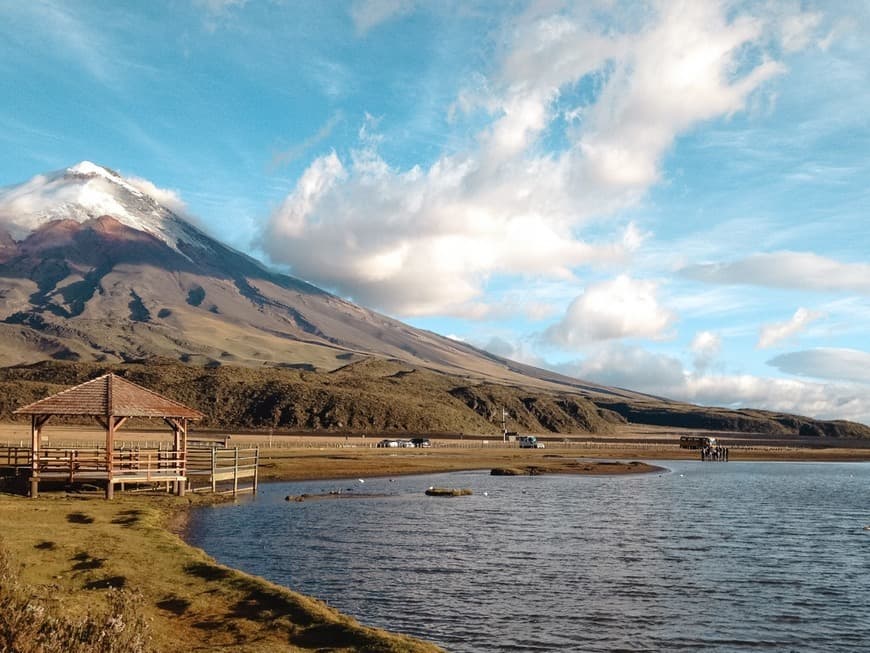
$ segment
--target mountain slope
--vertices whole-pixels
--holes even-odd
[[[0,191],[0,365],[24,364],[46,359],[113,363],[160,356],[200,365],[277,365],[329,371],[371,356],[401,360],[417,366],[497,381],[554,388],[580,382],[508,361],[453,340],[412,327],[346,301],[293,277],[276,273],[242,253],[221,244],[160,203],[134,183],[115,172],[84,161],[64,171],[38,176],[23,184]],[[579,384],[589,391],[612,392],[595,384]],[[634,393],[618,391],[619,396],[632,397]]]

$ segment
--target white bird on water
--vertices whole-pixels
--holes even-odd
[[[358,479],[359,483],[361,483],[361,484],[365,482],[364,479],[360,479],[362,478]]]

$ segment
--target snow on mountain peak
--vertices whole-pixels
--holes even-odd
[[[0,189],[0,226],[6,229],[14,239],[20,240],[45,223],[60,219],[71,219],[81,222],[107,215],[130,227],[153,235],[180,253],[179,242],[193,242],[208,247],[207,238],[173,211],[180,203],[174,193],[160,189],[147,180],[125,177],[112,170],[89,161],[81,161],[73,166],[56,172],[36,176],[24,183]],[[160,202],[168,197],[176,198],[171,209]]]
[[[114,180],[120,179],[120,175],[117,173],[104,167],[89,161],[85,160],[67,169],[66,172],[75,174],[86,175],[98,175]]]

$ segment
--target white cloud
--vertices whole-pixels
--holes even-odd
[[[429,165],[397,170],[381,157],[374,142],[363,141],[358,151],[316,159],[266,227],[262,243],[272,260],[292,266],[293,273],[372,306],[400,314],[467,313],[496,275],[571,280],[579,266],[620,262],[639,246],[644,236],[634,227],[591,245],[583,236],[583,226],[635,204],[660,177],[661,160],[677,136],[706,121],[742,110],[750,94],[783,68],[766,56],[753,63],[743,57],[748,49],[765,47],[764,22],[747,16],[732,17],[716,3],[663,3],[645,16],[644,25],[603,24],[581,2],[558,12],[531,10],[512,24],[498,72],[463,93],[450,110],[455,122],[476,108],[491,117],[465,150],[442,156]],[[597,89],[568,126],[558,122],[579,84],[589,82]],[[565,145],[556,152],[542,152],[541,137],[550,130],[561,130]],[[405,4],[356,4],[363,14],[380,6],[387,17],[408,9]]]
[[[822,317],[823,313],[800,307],[796,311],[790,320],[784,322],[769,324],[762,327],[756,347],[761,349],[770,347],[805,330],[810,323]]]
[[[822,19],[822,14],[807,12],[803,13],[785,15],[779,23],[780,29],[780,39],[783,49],[787,52],[795,52],[803,49],[816,39],[816,34]],[[824,42],[819,39],[819,46],[824,49]]]
[[[546,330],[545,337],[549,342],[568,348],[579,348],[592,342],[630,337],[660,338],[673,321],[675,317],[657,302],[657,286],[654,282],[635,279],[622,275],[613,280],[591,285],[571,303],[561,321]]]
[[[823,419],[846,419],[870,424],[870,394],[867,386],[846,383],[832,384],[813,383],[797,380],[759,377],[750,375],[718,376],[690,377],[683,392],[675,392],[671,397],[708,405],[716,405],[734,408],[749,407],[802,415]]]
[[[481,346],[482,349],[495,355],[517,361],[521,351],[512,343],[505,339],[497,336],[494,336],[487,342]]]
[[[768,364],[786,373],[802,376],[841,381],[852,381],[866,383],[870,383],[870,353],[858,350],[841,348],[818,348],[814,349],[794,352],[779,355],[768,361]]]
[[[124,177],[125,181],[140,191],[180,216],[188,217],[186,203],[182,200],[178,190],[166,189],[158,187],[150,181],[139,177]]]
[[[721,351],[721,337],[709,331],[701,331],[695,335],[690,346],[690,350],[694,358],[694,367],[696,371],[703,371],[709,368]]]
[[[130,215],[128,210],[118,196],[119,186],[131,193],[142,193],[186,220],[202,228],[199,220],[190,214],[178,191],[160,188],[148,180],[137,177],[128,177],[107,170],[90,162],[82,162],[70,168],[45,175],[38,175],[19,185],[0,189],[0,226],[8,230],[12,238],[21,239],[42,224],[52,219],[72,218],[80,221],[106,214],[122,220]],[[85,177],[75,177],[84,173]]]
[[[674,357],[654,353],[640,347],[627,346],[620,343],[615,343],[597,348],[594,353],[580,362],[556,367],[558,370],[578,378],[610,386],[619,387],[660,396],[664,396],[675,389],[685,387],[685,374],[681,361]]]
[[[570,364],[555,366],[558,371],[586,380],[625,388],[671,399],[705,405],[738,408],[748,407],[808,416],[820,419],[846,419],[870,424],[870,385],[852,382],[820,383],[794,379],[770,378],[745,374],[712,374],[686,371],[679,359],[640,348],[616,344],[599,348],[590,358]],[[814,366],[817,376],[821,368]],[[839,378],[848,378],[841,374]]]
[[[680,271],[683,276],[708,283],[753,285],[808,290],[857,292],[864,294],[870,293],[870,263],[844,263],[809,252],[783,252],[757,254],[729,263],[702,264],[687,266]]]
[[[363,35],[373,28],[396,17],[410,13],[414,8],[415,0],[354,0],[350,10],[350,14],[358,34]]]

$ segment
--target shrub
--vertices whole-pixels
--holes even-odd
[[[51,607],[31,588],[22,583],[16,569],[12,565],[5,549],[0,541],[0,650],[10,653],[148,653],[152,651],[147,624],[141,612],[142,596],[126,590],[110,590],[107,595],[108,605],[105,610],[91,610],[86,616],[77,618],[68,616]]]

